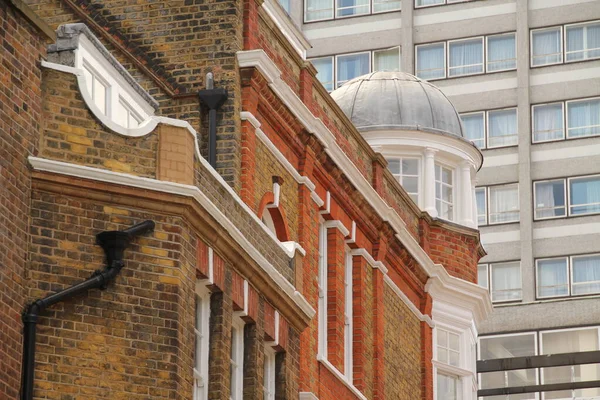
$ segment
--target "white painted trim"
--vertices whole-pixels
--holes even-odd
[[[364,258],[370,266],[374,269],[379,269],[387,276],[388,269],[385,266],[382,261],[377,261],[370,255],[366,249],[362,248],[357,248],[359,249],[352,249],[351,251],[351,255],[354,256],[360,256]]]
[[[331,158],[384,221],[388,222],[396,232],[396,236],[430,277],[437,282],[436,286],[443,290],[447,295],[452,294],[464,300],[468,299],[475,310],[476,320],[478,322],[486,318],[492,310],[491,302],[487,291],[460,279],[450,276],[443,266],[435,264],[410,233],[401,217],[381,197],[339,146],[334,135],[320,119],[316,118],[303,102],[281,78],[280,73],[273,62],[263,50],[251,50],[237,52],[238,63],[240,68],[255,67],[260,71],[272,90],[291,111],[301,124],[321,142],[325,151]]]
[[[350,232],[349,231],[343,224],[340,220],[328,220],[323,223],[323,225],[326,229],[335,228],[339,230],[343,235],[344,237],[348,236]]]
[[[263,8],[281,32],[291,44],[294,49],[304,61],[306,58],[306,51],[311,48],[311,45],[301,32],[277,2],[277,0],[265,0],[262,5]]]
[[[435,324],[431,317],[420,312],[420,311],[410,300],[400,289],[387,274],[384,277],[384,281],[394,292],[418,319],[423,322],[426,322],[430,328],[434,328]]]
[[[321,207],[324,207],[324,209],[319,211],[319,214],[323,215],[330,214],[331,210],[331,196],[329,191],[326,192],[326,197],[324,203]]]
[[[359,389],[354,386],[352,382],[349,382],[344,374],[343,374],[333,365],[325,358],[318,354],[317,359],[318,363],[319,362],[324,366],[350,390],[356,396],[361,400],[367,400],[367,398],[361,393]]]
[[[272,279],[275,284],[306,314],[311,318],[317,313],[299,291],[285,278],[276,269],[245,237],[233,222],[226,217],[206,196],[200,189],[195,186],[140,177],[116,172],[29,156],[29,161],[32,167],[36,170],[83,178],[160,192],[180,195],[194,199],[214,217],[232,237],[255,261]],[[254,213],[249,213],[258,220]],[[202,157],[202,161],[206,162]]]
[[[294,255],[297,250],[302,256],[306,256],[306,250],[298,243],[294,241],[287,241],[285,242],[281,242],[282,245],[287,249],[288,253],[288,255],[291,254],[290,258],[293,258]]]
[[[441,24],[458,21],[468,21],[478,18],[495,16],[516,13],[516,7],[515,3],[507,3],[491,6],[486,6],[474,7],[467,10],[463,9],[455,11],[441,11],[435,14],[419,15],[414,17],[414,26],[418,26],[434,24]]]
[[[356,222],[354,221],[352,221],[351,229],[349,230],[350,234],[349,233],[350,238],[345,240],[345,243],[348,244],[354,244],[356,240]]]

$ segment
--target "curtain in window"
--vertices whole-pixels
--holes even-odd
[[[449,376],[438,373],[437,376],[437,388],[438,398],[446,400],[458,400],[458,393],[460,386],[460,380],[456,377]]]
[[[396,47],[391,49],[379,51],[374,51],[374,71],[399,71],[400,67],[400,55],[399,48]]]
[[[489,128],[488,147],[497,147],[515,145],[518,143],[517,128],[517,120],[516,109],[509,110],[502,110],[489,112],[488,116]]]
[[[478,114],[461,115],[461,119],[465,130],[465,138],[471,141],[479,148],[485,148],[484,129],[484,113],[476,113]]]
[[[573,286],[572,290],[574,295],[600,292],[600,256],[585,256],[583,257],[573,257],[572,261],[573,263]]]
[[[492,270],[492,288],[491,295],[493,301],[498,301],[517,300],[521,299],[521,282],[520,263],[504,263],[502,264],[495,264],[491,266]]]
[[[369,60],[369,53],[360,53],[362,54],[347,55],[338,57],[337,66],[337,87],[342,86],[347,81],[359,76],[369,73],[370,69]]]
[[[568,137],[577,137],[600,134],[600,99],[594,99],[585,101],[567,102],[568,122]]]
[[[600,57],[600,24],[593,25],[589,25],[569,27],[566,28],[566,61],[572,61]]]
[[[532,65],[536,66],[560,62],[562,61],[561,36],[559,27],[548,30],[533,32],[532,37],[533,46]]]
[[[487,221],[486,220],[486,194],[485,189],[476,189],[475,195],[476,195],[477,214],[478,218],[478,225],[485,225]]]
[[[373,12],[380,12],[396,10],[400,10],[401,8],[401,1],[391,0],[373,0]]]
[[[516,52],[515,35],[513,34],[508,35],[492,36],[488,38],[488,47],[487,70],[490,71],[494,71],[512,69],[516,68]]]
[[[571,214],[577,215],[578,214],[583,214],[596,212],[600,211],[600,177],[592,177],[590,178],[581,178],[570,180],[570,208]]]
[[[337,16],[349,16],[354,15],[365,14],[369,13],[369,0],[337,0],[337,11],[336,9]]]
[[[331,57],[310,60],[317,70],[317,77],[319,80],[328,91],[333,91],[333,58]]]
[[[449,62],[449,76],[454,76],[477,73],[483,72],[483,46],[482,39],[472,39],[463,41],[450,43],[449,48],[450,55]]]
[[[538,296],[540,297],[563,296],[568,295],[568,287],[567,258],[560,258],[562,259],[540,260],[537,263],[537,274]]]
[[[445,75],[445,57],[444,44],[442,43],[417,47],[417,77],[424,79],[428,79],[443,78]]]
[[[519,207],[518,190],[516,185],[506,187],[494,187],[490,188],[490,208],[489,215],[490,223],[509,222],[519,220]]]
[[[333,18],[333,0],[306,0],[306,8],[305,17],[306,21],[309,21]]]
[[[564,189],[564,180],[557,180],[559,181],[539,182],[535,182],[535,218],[547,218],[561,216],[566,216]]]
[[[558,103],[552,104],[538,106],[534,106],[533,111],[533,138],[534,142],[556,140],[564,138],[563,123],[563,110],[562,103]]]
[[[427,6],[431,5],[444,4],[444,0],[417,0],[416,6]]]

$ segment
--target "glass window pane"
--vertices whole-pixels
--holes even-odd
[[[444,43],[438,43],[436,44],[417,46],[417,63],[416,74],[419,78],[426,79],[445,78],[445,58]]]
[[[402,171],[403,175],[413,175],[417,176],[418,174],[418,160],[416,159],[402,159]]]
[[[543,297],[564,296],[568,295],[568,267],[567,258],[562,258],[558,259],[537,260],[537,297]]]
[[[374,52],[374,71],[400,71],[400,51],[398,47],[390,49],[384,50]]]
[[[338,56],[337,61],[337,87],[341,86],[346,82],[356,77],[364,75],[370,72],[369,57],[369,53],[360,53],[356,54]]]
[[[456,352],[460,351],[459,342],[459,335],[452,333],[448,333],[448,348]]]
[[[437,391],[438,399],[451,400],[456,400],[460,399],[459,393],[461,389],[460,380],[459,378],[438,373],[437,376]]]
[[[495,147],[517,145],[518,141],[517,122],[517,113],[516,109],[510,109],[506,110],[489,111],[488,115],[489,124],[488,141],[488,147],[490,148]]]
[[[480,112],[480,113],[461,115],[461,119],[464,127],[465,133],[465,138],[471,141],[479,148],[484,148],[485,146],[484,116],[484,112]]]
[[[532,32],[532,65],[535,66],[562,62],[562,44],[561,31],[559,27],[546,29]]]
[[[106,115],[107,88],[99,79],[95,78],[94,81],[94,101],[96,105],[100,110],[102,114]]]
[[[488,268],[486,264],[482,264],[484,265],[478,265],[478,285],[487,289],[488,287]]]
[[[475,191],[476,196],[477,214],[477,221],[479,226],[487,224],[487,211],[486,192],[486,188],[477,188]]]
[[[515,34],[509,34],[505,35],[501,35],[488,37],[487,71],[491,72],[495,71],[512,69],[516,69],[516,53]]]
[[[570,180],[570,195],[569,199],[570,203],[570,214],[575,215],[600,212],[600,177],[575,178]]]
[[[401,172],[400,168],[401,162],[401,160],[397,159],[389,159],[388,162],[388,167],[392,174],[397,175],[399,175]]]
[[[444,4],[444,0],[416,0],[416,5],[417,7],[434,5],[443,4]]]
[[[411,193],[417,193],[418,191],[418,178],[414,177],[408,177],[404,176],[401,183],[406,192]]]
[[[500,186],[489,187],[490,195],[489,223],[514,222],[519,221],[519,208],[518,187],[515,183],[514,185]]]
[[[583,101],[567,102],[567,112],[568,128],[567,132],[569,138],[596,135],[600,134],[600,99],[592,99]]]
[[[326,57],[322,58],[314,59],[310,60],[315,67],[317,71],[317,75],[316,76],[323,85],[327,91],[333,91],[333,57]]]
[[[553,104],[543,105],[533,107],[533,141],[538,142],[563,139],[564,137],[563,122],[563,107],[562,103],[557,103]]]
[[[521,300],[521,281],[520,262],[511,262],[509,263],[505,263],[491,264],[491,293],[492,301],[502,301]]]
[[[483,39],[481,38],[458,41],[449,43],[449,76],[455,76],[479,73],[483,73]]]
[[[399,0],[373,0],[373,12],[380,12],[396,10],[400,10],[401,8],[401,1]]]
[[[566,61],[574,61],[600,57],[600,23],[596,22],[591,24],[572,26],[566,26]]]
[[[328,19],[333,18],[333,0],[306,0],[306,4],[305,17],[306,21],[312,21],[317,20]]]
[[[336,0],[337,4],[336,15],[339,17],[356,15],[365,14],[369,14],[369,0]]]
[[[561,217],[566,215],[564,188],[564,180],[559,180],[542,182],[534,182],[535,198],[535,219]]]
[[[573,277],[572,278],[573,284],[572,291],[573,295],[579,295],[600,292],[600,255],[593,255],[591,256],[581,256],[572,258]]]

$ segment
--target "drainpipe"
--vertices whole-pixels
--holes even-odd
[[[226,89],[215,89],[213,75],[210,71],[206,76],[206,89],[198,92],[199,99],[202,104],[209,108],[209,130],[208,153],[208,160],[211,166],[216,169],[216,119],[217,111],[226,100],[227,100],[228,96]]]
[[[96,271],[85,281],[56,293],[51,294],[44,298],[36,300],[26,308],[22,316],[24,327],[23,362],[21,400],[32,400],[33,396],[34,366],[35,357],[36,325],[39,316],[47,307],[92,289],[105,289],[110,282],[116,277],[124,265],[123,256],[124,252],[134,237],[153,231],[155,226],[153,221],[147,220],[122,231],[103,231],[96,236],[97,242],[104,250],[106,257],[106,268]]]

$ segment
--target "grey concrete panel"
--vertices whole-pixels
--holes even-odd
[[[563,6],[548,8],[534,10],[530,10],[530,20],[529,27],[532,28],[543,27],[577,22],[588,21],[595,19],[600,19],[600,5],[596,2],[587,2],[589,3],[571,4]]]
[[[310,41],[313,47],[307,53],[307,58],[313,58],[322,56],[349,53],[400,46],[401,42],[401,29],[383,31],[355,34],[319,39],[314,39]]]
[[[539,180],[564,177],[596,174],[600,174],[600,156],[594,155],[595,156],[561,159],[557,159],[541,162],[536,162],[532,164],[531,170],[532,180]]]
[[[534,81],[539,78],[553,74],[556,80],[556,74],[560,74],[569,80],[531,86],[530,92],[532,104],[536,104],[557,101],[574,99],[597,96],[600,94],[600,74],[596,72],[600,65],[600,60],[565,64],[540,68],[533,68],[531,71],[531,76]],[[584,74],[592,76],[586,79],[577,79]]]
[[[518,164],[512,164],[512,165],[489,167],[491,168],[483,168],[478,172],[477,177],[477,186],[485,186],[501,184],[508,183],[514,183],[518,181]]]
[[[491,263],[498,262],[520,260],[520,242],[506,242],[504,243],[484,244],[484,248],[488,254],[480,260],[480,263]]]
[[[449,22],[415,26],[414,40],[415,44],[430,42],[447,40],[492,34],[515,31],[516,27],[516,18],[515,14],[504,14],[501,15],[455,21]],[[422,15],[418,13],[426,10],[419,10],[415,12],[415,16]]]

